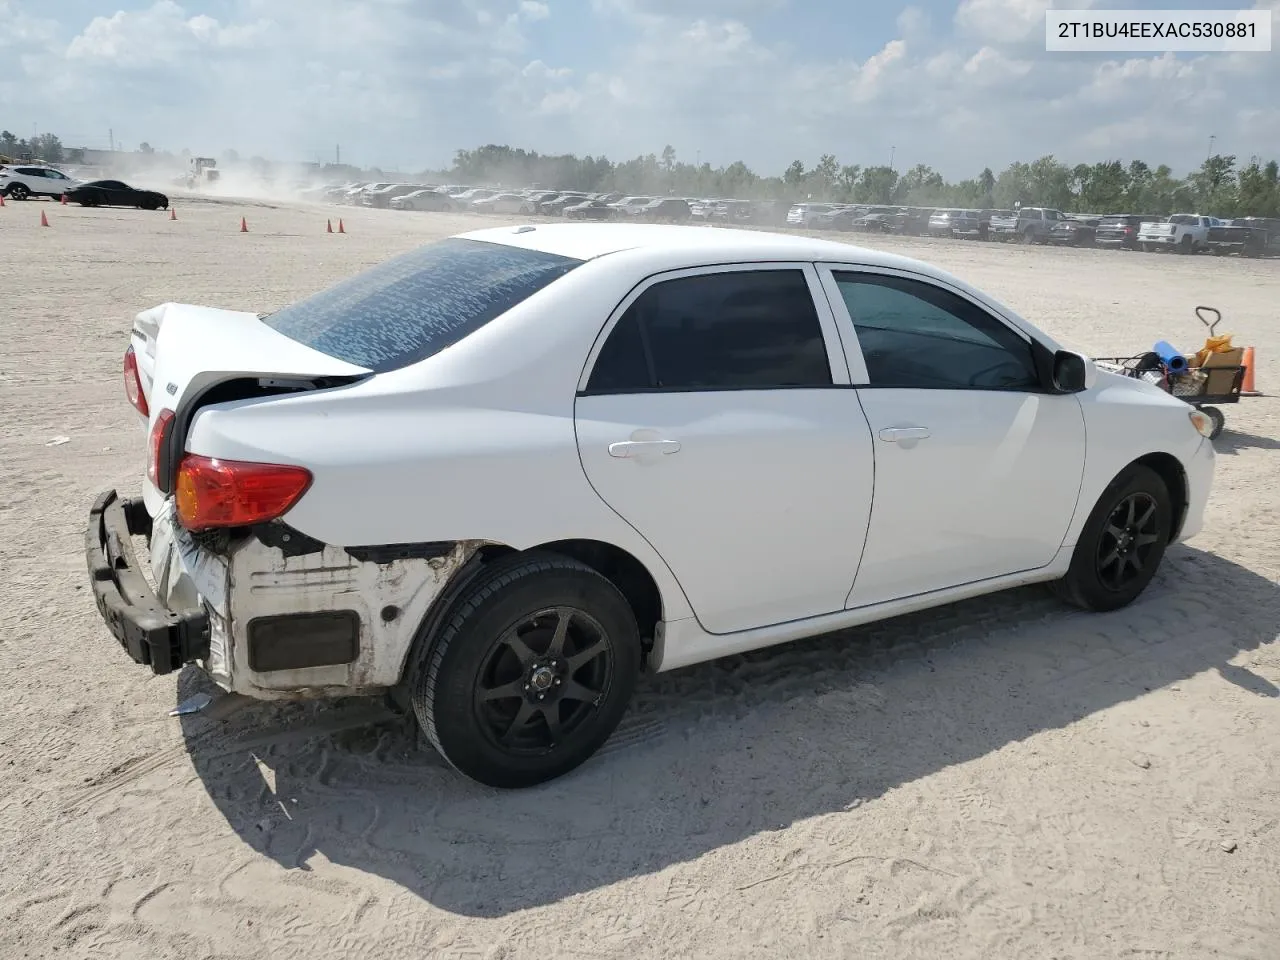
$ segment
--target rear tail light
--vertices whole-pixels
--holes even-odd
[[[149,416],[149,407],[143,389],[136,354],[131,343],[125,353],[123,363],[123,373],[126,396],[131,404],[144,416]]]
[[[310,486],[313,477],[307,469],[297,466],[222,460],[189,454],[183,458],[178,470],[176,488],[176,505],[179,518],[185,528],[194,531],[251,525],[277,519],[292,508]]]
[[[152,426],[149,437],[149,455],[147,473],[149,481],[164,493],[168,491],[168,471],[164,471],[162,484],[162,459],[170,428],[175,418],[174,410],[164,409],[157,416]]]

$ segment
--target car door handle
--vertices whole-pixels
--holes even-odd
[[[912,426],[910,427],[898,427],[881,429],[878,434],[880,439],[887,442],[894,442],[927,439],[930,435],[929,429],[925,427]]]
[[[608,448],[609,455],[616,458],[626,458],[638,456],[648,453],[659,453],[665,455],[674,454],[681,449],[680,441],[663,439],[662,440],[623,441],[611,443]]]

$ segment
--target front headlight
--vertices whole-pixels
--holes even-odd
[[[1196,409],[1192,408],[1188,414],[1190,420],[1197,431],[1205,438],[1210,438],[1213,432],[1213,421],[1208,415]]]

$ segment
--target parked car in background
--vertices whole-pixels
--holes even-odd
[[[872,233],[895,233],[895,214],[885,213],[869,213],[855,218],[849,221],[849,229],[855,232]]]
[[[538,212],[543,215],[550,216],[561,216],[566,208],[589,201],[589,196],[584,193],[567,192],[559,194],[550,199],[540,202]]]
[[[682,223],[691,219],[691,208],[687,201],[681,198],[669,197],[653,200],[639,208],[637,215],[642,219],[659,222]]]
[[[1219,226],[1224,223],[1216,218],[1195,214],[1175,214],[1161,221],[1140,223],[1138,241],[1141,249],[1148,252],[1175,251],[1184,254],[1191,254],[1208,250],[1208,231],[1214,226]]]
[[[1068,216],[1055,224],[1048,237],[1049,242],[1056,245],[1071,246],[1088,246],[1093,245],[1098,222],[1097,218],[1074,216]]]
[[[937,237],[950,237],[953,233],[953,219],[961,216],[963,211],[956,209],[938,209],[933,212],[929,219],[927,228],[929,235]]]
[[[612,220],[617,218],[617,212],[615,204],[605,199],[593,199],[574,205],[566,207],[563,212],[565,218],[577,220]]]
[[[1138,249],[1138,233],[1142,222],[1153,218],[1134,214],[1108,214],[1099,219],[1095,229],[1095,243],[1100,246],[1134,250]]]
[[[66,193],[67,200],[87,207],[112,206],[134,207],[146,210],[169,208],[169,199],[165,194],[155,191],[133,187],[119,180],[98,180],[77,185]]]
[[[530,787],[578,768],[614,734],[643,672],[660,672],[1038,582],[1085,611],[1114,611],[1135,602],[1157,574],[1167,547],[1200,532],[1215,470],[1210,417],[1147,382],[1107,372],[963,280],[918,260],[792,234],[634,224],[496,227],[428,244],[271,313],[164,303],[135,317],[123,363],[126,392],[150,441],[140,497],[105,488],[86,512],[86,585],[124,655],[158,675],[193,665],[223,690],[259,699],[388,694],[415,716],[428,742],[459,772],[492,787]],[[102,672],[97,645],[86,645],[76,661],[85,678]],[[145,577],[134,544],[146,543],[155,577]]]
[[[721,222],[731,224],[742,224],[751,222],[753,214],[752,202],[744,200],[732,199],[721,202],[718,208],[716,219]]]
[[[405,195],[392,198],[389,202],[390,207],[397,210],[443,212],[451,211],[456,208],[453,199],[437,188],[418,190]]]
[[[830,204],[820,203],[798,203],[792,205],[787,215],[786,225],[790,227],[801,227],[812,228],[823,216],[832,212],[834,208]]]
[[[1207,246],[1215,254],[1235,253],[1252,257],[1280,255],[1280,218],[1267,218],[1246,217],[1233,219],[1211,227],[1208,233]]]
[[[60,198],[66,193],[82,183],[51,167],[32,165],[17,164],[8,166],[0,166],[0,195],[15,200],[22,201],[35,197]]]
[[[973,240],[986,240],[990,223],[984,216],[982,211],[974,209],[966,209],[954,212],[951,218],[952,237],[960,239]]]
[[[365,205],[365,198],[370,194],[394,185],[396,185],[390,182],[378,182],[365,185],[349,193],[346,199],[348,203],[355,205]]]
[[[910,207],[912,208],[901,208],[890,214],[890,220],[894,233],[907,236],[919,236],[927,233],[929,221],[935,211],[931,208]]]
[[[621,219],[641,217],[643,209],[656,198],[645,196],[628,196],[611,204],[617,218]]]
[[[991,216],[989,234],[992,239],[1028,243],[1046,243],[1053,228],[1065,215],[1055,208],[1037,207],[1021,207],[1014,216]]]
[[[851,231],[855,229],[855,222],[867,214],[867,208],[858,206],[833,205],[828,210],[813,217],[808,225],[812,229],[840,231]]]
[[[361,199],[362,205],[382,209],[389,208],[390,200],[427,188],[421,184],[399,183],[384,186],[377,189],[365,191]]]
[[[468,209],[475,201],[488,198],[496,194],[497,191],[481,188],[468,188],[453,195],[453,199],[456,206],[460,209]]]
[[[471,211],[477,213],[500,214],[532,214],[536,209],[534,202],[525,197],[515,193],[507,192],[495,194],[491,196],[473,200],[470,205]]]
[[[778,200],[759,200],[750,202],[750,223],[759,225],[780,226],[785,225],[791,205],[788,201]]]

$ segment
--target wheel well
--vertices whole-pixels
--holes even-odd
[[[643,564],[628,552],[611,544],[595,540],[578,539],[551,542],[535,546],[531,550],[556,553],[574,559],[592,568],[614,584],[628,602],[635,616],[645,651],[652,649],[656,627],[662,615],[661,595],[655,582]],[[481,556],[484,563],[518,552],[510,547],[491,545],[481,549]]]
[[[1172,497],[1173,521],[1170,541],[1176,540],[1181,530],[1185,518],[1188,501],[1187,478],[1180,462],[1172,455],[1165,453],[1151,453],[1134,462],[1143,465],[1153,470],[1162,478]]]

